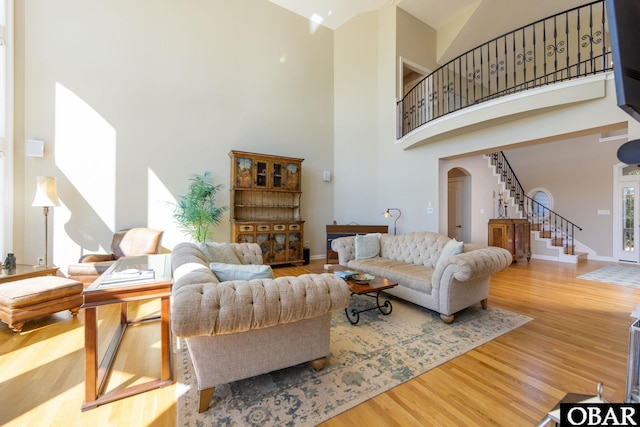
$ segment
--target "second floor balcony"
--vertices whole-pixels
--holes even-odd
[[[484,102],[531,89],[612,70],[611,51],[606,22],[605,0],[600,0],[552,16],[512,31],[485,43],[457,57],[422,79],[397,102],[397,138],[401,138],[423,125],[453,112]]]

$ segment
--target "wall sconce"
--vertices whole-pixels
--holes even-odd
[[[56,181],[54,177],[41,176],[37,176],[37,183],[36,194],[32,206],[37,207],[42,207],[43,209],[45,225],[45,242],[44,263],[44,267],[48,266],[48,212],[50,207],[59,206],[59,201],[56,188]]]
[[[396,224],[401,215],[401,211],[399,209],[395,208],[389,208],[384,212],[383,211],[382,215],[387,218],[393,218],[393,215],[389,212],[392,211],[397,211],[399,216],[395,217],[394,224],[394,235],[396,235]]]

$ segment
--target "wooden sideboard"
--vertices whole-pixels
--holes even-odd
[[[231,241],[239,243],[258,243],[261,247],[265,264],[283,264],[290,263],[303,264],[304,260],[303,240],[304,236],[304,222],[301,218],[300,213],[302,166],[303,159],[237,151],[229,152],[231,160]]]
[[[524,219],[493,219],[489,220],[488,229],[488,244],[506,249],[512,254],[514,261],[526,258],[528,262],[531,258],[530,239],[531,232],[529,220]]]
[[[327,263],[338,263],[338,253],[331,249],[331,244],[332,240],[340,237],[351,236],[358,234],[377,233],[388,233],[388,225],[343,225],[334,224],[330,225],[326,225],[326,237],[327,241],[326,260]]]

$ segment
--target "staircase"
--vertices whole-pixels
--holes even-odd
[[[556,255],[550,256],[539,255],[537,258],[553,259],[561,262],[578,263],[587,259],[588,253],[575,238],[575,231],[581,231],[583,229],[547,207],[527,196],[503,152],[499,151],[485,155],[489,162],[489,167],[492,168],[512,206],[515,210],[517,218],[526,218],[531,224],[531,232],[533,237],[532,246],[533,253],[535,248],[534,241],[546,249],[550,249]]]

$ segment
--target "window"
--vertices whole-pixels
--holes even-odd
[[[13,67],[13,0],[0,0],[0,254],[4,254],[11,248],[13,241],[12,203],[13,193],[13,116],[12,112],[13,98],[13,75],[11,71]]]
[[[622,175],[625,176],[636,176],[640,175],[640,168],[636,165],[629,165],[622,168]]]
[[[551,193],[547,190],[543,188],[537,188],[530,191],[528,195],[532,200],[530,214],[535,217],[542,218],[546,218],[549,214],[549,210],[552,210],[553,206],[553,199]]]

